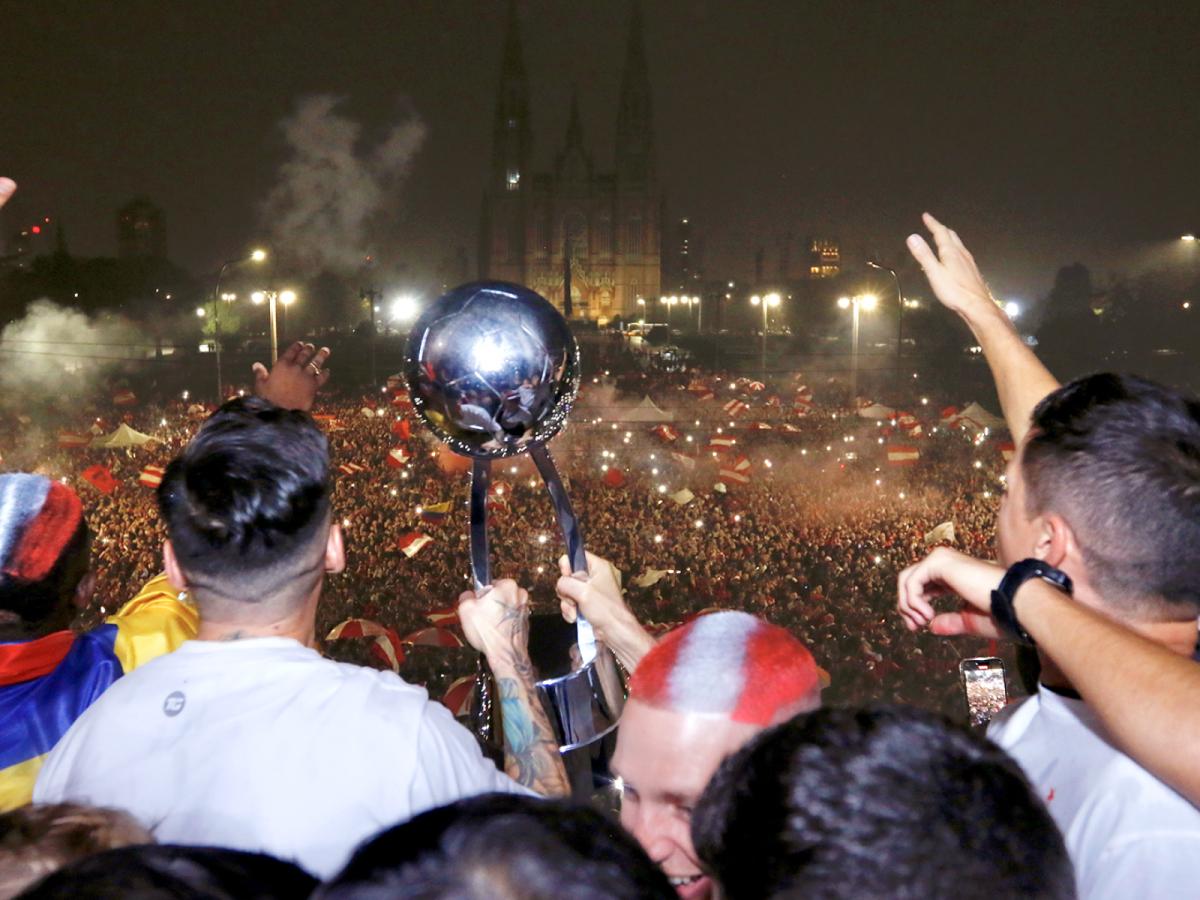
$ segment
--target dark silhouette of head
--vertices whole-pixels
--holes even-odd
[[[926,898],[935,897],[1048,898],[1063,900],[1074,896],[1073,870],[1057,827],[1014,762],[998,747],[932,714],[904,707],[884,706],[867,709],[826,709],[799,716],[763,733],[720,766],[693,814],[693,838],[699,855],[729,898]]]
[[[315,895],[322,900],[382,900],[394,897],[429,900],[556,900],[566,897],[590,900],[676,897],[664,875],[619,826],[592,809],[567,803],[506,794],[477,796],[426,812],[373,838],[358,849],[344,870]]]
[[[262,854],[220,848],[164,845],[140,845],[111,850],[80,860],[57,871],[27,891],[22,897],[43,900],[178,900],[185,898],[200,900],[301,900],[310,896],[318,880],[293,864]]]

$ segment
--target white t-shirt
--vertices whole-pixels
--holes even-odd
[[[988,728],[988,736],[1018,762],[1059,826],[1074,865],[1080,900],[1196,897],[1200,891],[1200,811],[1112,745],[1099,722],[1083,701],[1065,697],[1040,686],[1038,694],[1001,712]]]
[[[233,642],[193,641],[119,679],[69,730],[48,758],[35,786],[34,802],[74,801],[128,810],[162,842],[214,845],[263,852],[294,861],[323,879],[337,872],[361,840],[427,809],[467,796],[491,791],[526,792],[482,755],[473,736],[423,690],[391,673],[335,662],[289,638],[259,638]]]

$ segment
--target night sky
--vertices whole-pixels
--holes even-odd
[[[873,252],[894,260],[925,207],[960,230],[1001,292],[1028,298],[1047,292],[1058,265],[1080,260],[1100,276],[1134,266],[1183,232],[1200,230],[1200,52],[1200,8],[1193,4],[967,3],[645,0],[645,35],[654,96],[657,157],[670,215],[690,215],[710,276],[747,277],[758,245],[773,248],[784,233],[839,235],[849,262]],[[503,0],[397,2],[8,2],[1,4],[0,171],[22,185],[3,223],[6,234],[34,215],[60,215],[73,253],[114,254],[114,210],[141,193],[166,209],[171,257],[197,273],[238,252],[257,233],[257,210],[286,154],[279,123],[305,94],[336,93],[369,135],[387,128],[409,104],[430,131],[394,206],[382,253],[409,264],[416,278],[461,244],[474,256],[506,11]],[[624,0],[519,0],[538,169],[546,168],[562,141],[572,86],[578,89],[587,140],[601,169],[611,164],[617,97],[629,16]]]

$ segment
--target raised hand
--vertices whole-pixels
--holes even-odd
[[[468,642],[485,655],[494,677],[501,707],[506,772],[517,782],[545,795],[568,796],[570,787],[551,725],[537,695],[536,680],[528,654],[529,608],[528,592],[509,579],[500,579],[480,594],[468,590],[459,596],[459,619]]]
[[[331,352],[326,346],[316,350],[314,345],[296,341],[281,354],[269,372],[263,363],[255,362],[252,367],[255,378],[255,394],[282,408],[306,411],[311,410],[317,392],[329,380],[330,372],[323,367]]]
[[[975,559],[952,549],[939,547],[922,560],[902,571],[898,577],[898,611],[910,632],[927,628],[935,634],[947,636],[968,634],[992,638],[1002,636],[990,615],[991,591],[997,587],[1005,572],[998,564]],[[956,594],[962,602],[957,612],[937,613],[932,602],[936,597]]]
[[[964,316],[973,311],[983,311],[985,306],[996,312],[995,302],[972,256],[956,233],[925,212],[922,219],[933,237],[937,250],[936,256],[923,237],[916,234],[910,235],[906,243],[913,256],[922,267],[934,293],[945,306]]]
[[[580,611],[590,622],[598,638],[611,648],[627,671],[632,671],[645,653],[654,645],[654,639],[642,627],[624,600],[620,586],[620,573],[610,562],[591,553],[586,553],[590,574],[572,573],[570,563],[565,555],[559,559],[561,577],[555,586],[564,620],[574,623]]]
[[[17,188],[16,184],[13,180],[6,177],[0,177],[0,207],[3,207],[15,192]]]

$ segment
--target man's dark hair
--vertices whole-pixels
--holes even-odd
[[[178,900],[183,897],[210,900],[298,900],[309,897],[318,881],[294,864],[263,854],[220,848],[161,845],[141,845],[112,850],[88,857],[58,870],[19,896],[33,900]]]
[[[859,710],[830,708],[797,717],[760,735],[721,764],[698,803],[691,823],[696,850],[729,898],[929,898],[933,897],[1074,898],[1073,870],[1058,829],[1015,763],[1000,748],[928,712],[897,706],[883,706]]]
[[[1139,618],[1170,621],[1196,618],[1200,608],[1200,402],[1171,389],[1134,376],[1104,373],[1074,380],[1044,398],[1033,411],[1031,434],[1022,455],[1028,514],[1059,513],[1069,523],[1080,545],[1090,582],[1101,597],[1120,611]]]
[[[504,794],[477,796],[426,812],[373,838],[358,849],[344,870],[314,896],[323,900],[386,900],[393,897],[427,900],[556,900],[563,897],[591,900],[606,898],[675,898],[675,894],[666,877],[622,827],[594,810],[564,802]]]
[[[207,599],[252,603],[273,599],[289,604],[304,596],[322,574],[325,530],[330,514],[327,440],[307,413],[282,409],[256,397],[230,400],[208,419],[180,455],[169,464],[158,490],[158,502],[177,560],[202,603]]]

